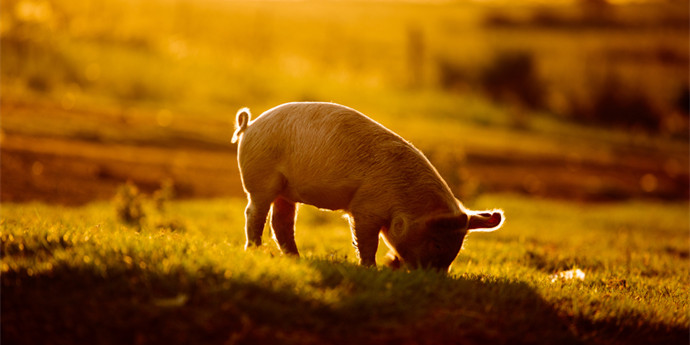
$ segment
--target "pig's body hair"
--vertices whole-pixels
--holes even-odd
[[[330,103],[288,103],[269,110],[251,122],[248,128],[238,127],[244,132],[238,157],[245,171],[256,169],[261,176],[266,172],[278,173],[283,176],[262,176],[257,182],[263,187],[267,181],[280,182],[280,195],[293,201],[310,204],[321,208],[350,210],[358,206],[351,203],[358,200],[357,196],[377,200],[370,213],[388,218],[395,213],[423,214],[459,212],[456,201],[447,185],[423,154],[410,143],[366,116],[350,108]],[[329,199],[328,189],[346,190],[347,198]],[[318,200],[310,200],[312,188],[318,195]],[[253,178],[243,173],[243,178],[247,179],[252,189]],[[260,191],[246,190],[250,193]]]
[[[238,142],[238,162],[244,187],[249,199],[247,210],[247,245],[260,244],[260,235],[269,208],[273,203],[272,222],[275,238],[283,251],[297,253],[293,234],[286,234],[294,229],[295,203],[304,203],[331,210],[345,210],[350,216],[354,242],[363,264],[373,264],[379,231],[389,246],[394,247],[404,239],[419,236],[416,232],[420,224],[437,217],[466,217],[470,214],[454,196],[448,186],[424,155],[409,142],[356,110],[332,103],[310,102],[298,102],[284,104],[268,110],[252,121],[248,108],[241,109],[236,116],[237,127],[232,140]]]

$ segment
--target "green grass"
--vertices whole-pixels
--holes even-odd
[[[356,266],[346,222],[339,215],[302,207],[298,221],[297,240],[302,259],[282,257],[266,233],[264,249],[243,251],[243,199],[170,202],[159,212],[149,200],[144,203],[145,218],[140,227],[123,225],[116,218],[112,203],[96,203],[77,208],[31,204],[2,206],[2,341],[9,343],[284,343],[288,344],[403,343],[420,344],[551,343],[686,343],[689,328],[688,203],[631,202],[612,204],[587,204],[529,199],[511,195],[484,195],[468,207],[503,207],[508,220],[499,232],[470,235],[448,276],[426,271],[392,271],[386,268],[363,268]],[[552,281],[551,274],[573,268],[579,268],[587,274],[584,280]]]

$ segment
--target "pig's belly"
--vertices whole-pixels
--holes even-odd
[[[313,185],[294,188],[289,185],[284,191],[283,196],[288,199],[297,202],[312,205],[322,209],[339,210],[347,210],[356,191],[357,187],[333,184],[329,185]]]

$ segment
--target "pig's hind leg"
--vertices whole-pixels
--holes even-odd
[[[254,246],[261,246],[262,242],[262,234],[271,205],[278,196],[285,183],[284,177],[279,174],[271,174],[272,169],[251,169],[247,168],[242,170],[244,178],[243,183],[248,195],[248,204],[245,210],[245,226],[246,242],[245,249]]]
[[[294,231],[296,212],[296,204],[293,202],[280,197],[278,197],[273,203],[271,213],[271,223],[274,239],[284,254],[299,256],[294,237]]]
[[[254,197],[254,195],[250,195],[248,204],[245,210],[245,229],[246,239],[245,250],[253,246],[261,246],[262,241],[261,239],[267,216],[271,205],[270,200],[267,201],[263,199]]]

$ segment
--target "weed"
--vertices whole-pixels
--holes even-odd
[[[125,184],[120,186],[113,201],[118,220],[130,225],[141,226],[141,222],[146,216],[144,212],[142,204],[143,196],[135,185],[130,180]]]
[[[166,206],[175,196],[175,187],[173,179],[166,179],[161,182],[161,187],[152,194],[152,199],[155,205],[156,210],[162,214],[165,210]]]
[[[186,223],[180,219],[172,217],[166,214],[167,209],[175,194],[173,180],[166,179],[161,182],[161,188],[155,191],[149,196],[140,192],[137,186],[130,181],[120,186],[113,201],[118,220],[126,224],[135,226],[140,230],[146,227],[158,230],[174,232],[183,232],[187,230]]]

